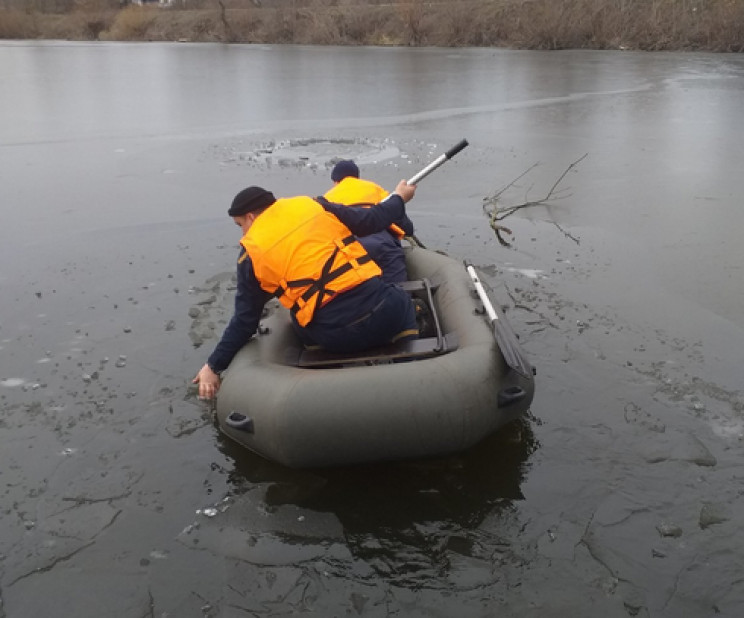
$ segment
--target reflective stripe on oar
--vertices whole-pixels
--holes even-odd
[[[531,367],[525,358],[515,334],[504,318],[499,316],[492,304],[473,266],[466,263],[466,269],[471,278],[491,324],[493,328],[495,338],[506,363],[512,369],[524,377],[530,379],[533,375]]]

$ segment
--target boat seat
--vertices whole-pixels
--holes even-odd
[[[446,335],[442,332],[441,325],[433,299],[433,295],[439,285],[425,278],[420,280],[407,281],[397,284],[414,297],[424,296],[432,315],[436,332],[436,336],[404,341],[382,346],[361,352],[347,353],[334,353],[319,349],[305,349],[300,354],[296,366],[306,368],[314,368],[333,367],[364,364],[380,364],[388,362],[398,362],[423,359],[444,354],[457,348],[456,334],[452,333]]]
[[[440,346],[440,339],[436,337],[418,339],[399,342],[367,350],[363,352],[345,353],[334,353],[319,349],[306,349],[301,352],[297,363],[297,367],[308,368],[334,367],[363,364],[382,364],[388,362],[415,360],[441,355],[451,351],[457,348],[456,337],[454,333],[442,337]]]
[[[427,291],[435,292],[439,286],[439,282],[430,280],[427,277],[419,280],[408,280],[395,284],[399,287],[413,296],[416,292]]]

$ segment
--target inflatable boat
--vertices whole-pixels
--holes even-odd
[[[406,247],[409,280],[404,286],[417,302],[424,305],[429,323],[425,337],[356,354],[336,354],[303,348],[293,333],[287,311],[273,300],[256,336],[239,352],[225,373],[216,404],[218,428],[228,437],[265,458],[293,468],[313,468],[443,456],[464,451],[526,412],[534,395],[534,369],[527,360],[513,331],[493,302],[473,266],[422,247]]]

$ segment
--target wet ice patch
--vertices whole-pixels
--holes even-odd
[[[724,418],[716,418],[711,421],[712,431],[721,438],[740,440],[744,439],[744,420],[740,419]]]
[[[388,142],[368,139],[339,139],[306,138],[284,140],[265,146],[262,150],[266,161],[282,165],[282,163],[299,166],[311,166],[330,167],[342,159],[353,159],[359,163],[367,163],[378,162],[396,157],[400,154],[398,148]]]
[[[0,386],[8,388],[15,388],[26,384],[26,380],[19,378],[9,378],[0,380]]]
[[[535,269],[530,269],[507,267],[505,270],[512,273],[516,273],[531,279],[547,278],[543,270]]]
[[[212,506],[201,509],[197,509],[196,512],[197,515],[202,515],[206,517],[211,518],[217,516],[218,514],[226,512],[232,504],[232,498],[229,496],[227,496],[218,503]]]
[[[698,376],[691,376],[685,372],[685,365],[681,365],[676,361],[665,361],[652,364],[650,368],[638,368],[639,373],[657,382],[657,396],[664,395],[676,409],[684,410],[693,417],[701,420],[708,424],[714,433],[721,438],[741,441],[744,437],[744,398],[740,391],[724,387],[713,381],[706,380]],[[681,350],[689,351],[691,347],[688,342],[678,340],[673,343]],[[688,359],[696,363],[703,363],[701,359],[692,350]]]
[[[408,155],[402,154],[399,148],[392,141],[385,139],[378,140],[370,138],[349,139],[337,138],[314,138],[295,138],[276,141],[269,141],[258,144],[246,144],[238,143],[227,146],[216,147],[217,155],[225,163],[257,165],[269,168],[274,166],[296,168],[305,168],[313,170],[329,170],[341,159],[352,159],[361,165],[392,161],[398,158],[407,159]]]

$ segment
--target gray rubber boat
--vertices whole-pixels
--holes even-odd
[[[408,291],[434,310],[428,317],[431,336],[355,355],[337,355],[303,349],[293,334],[287,311],[273,301],[261,327],[261,332],[239,352],[225,373],[216,404],[218,425],[225,435],[265,458],[293,468],[312,468],[442,456],[466,450],[526,412],[534,395],[534,373],[508,323],[495,309],[474,269],[445,255],[419,247],[407,247]]]

